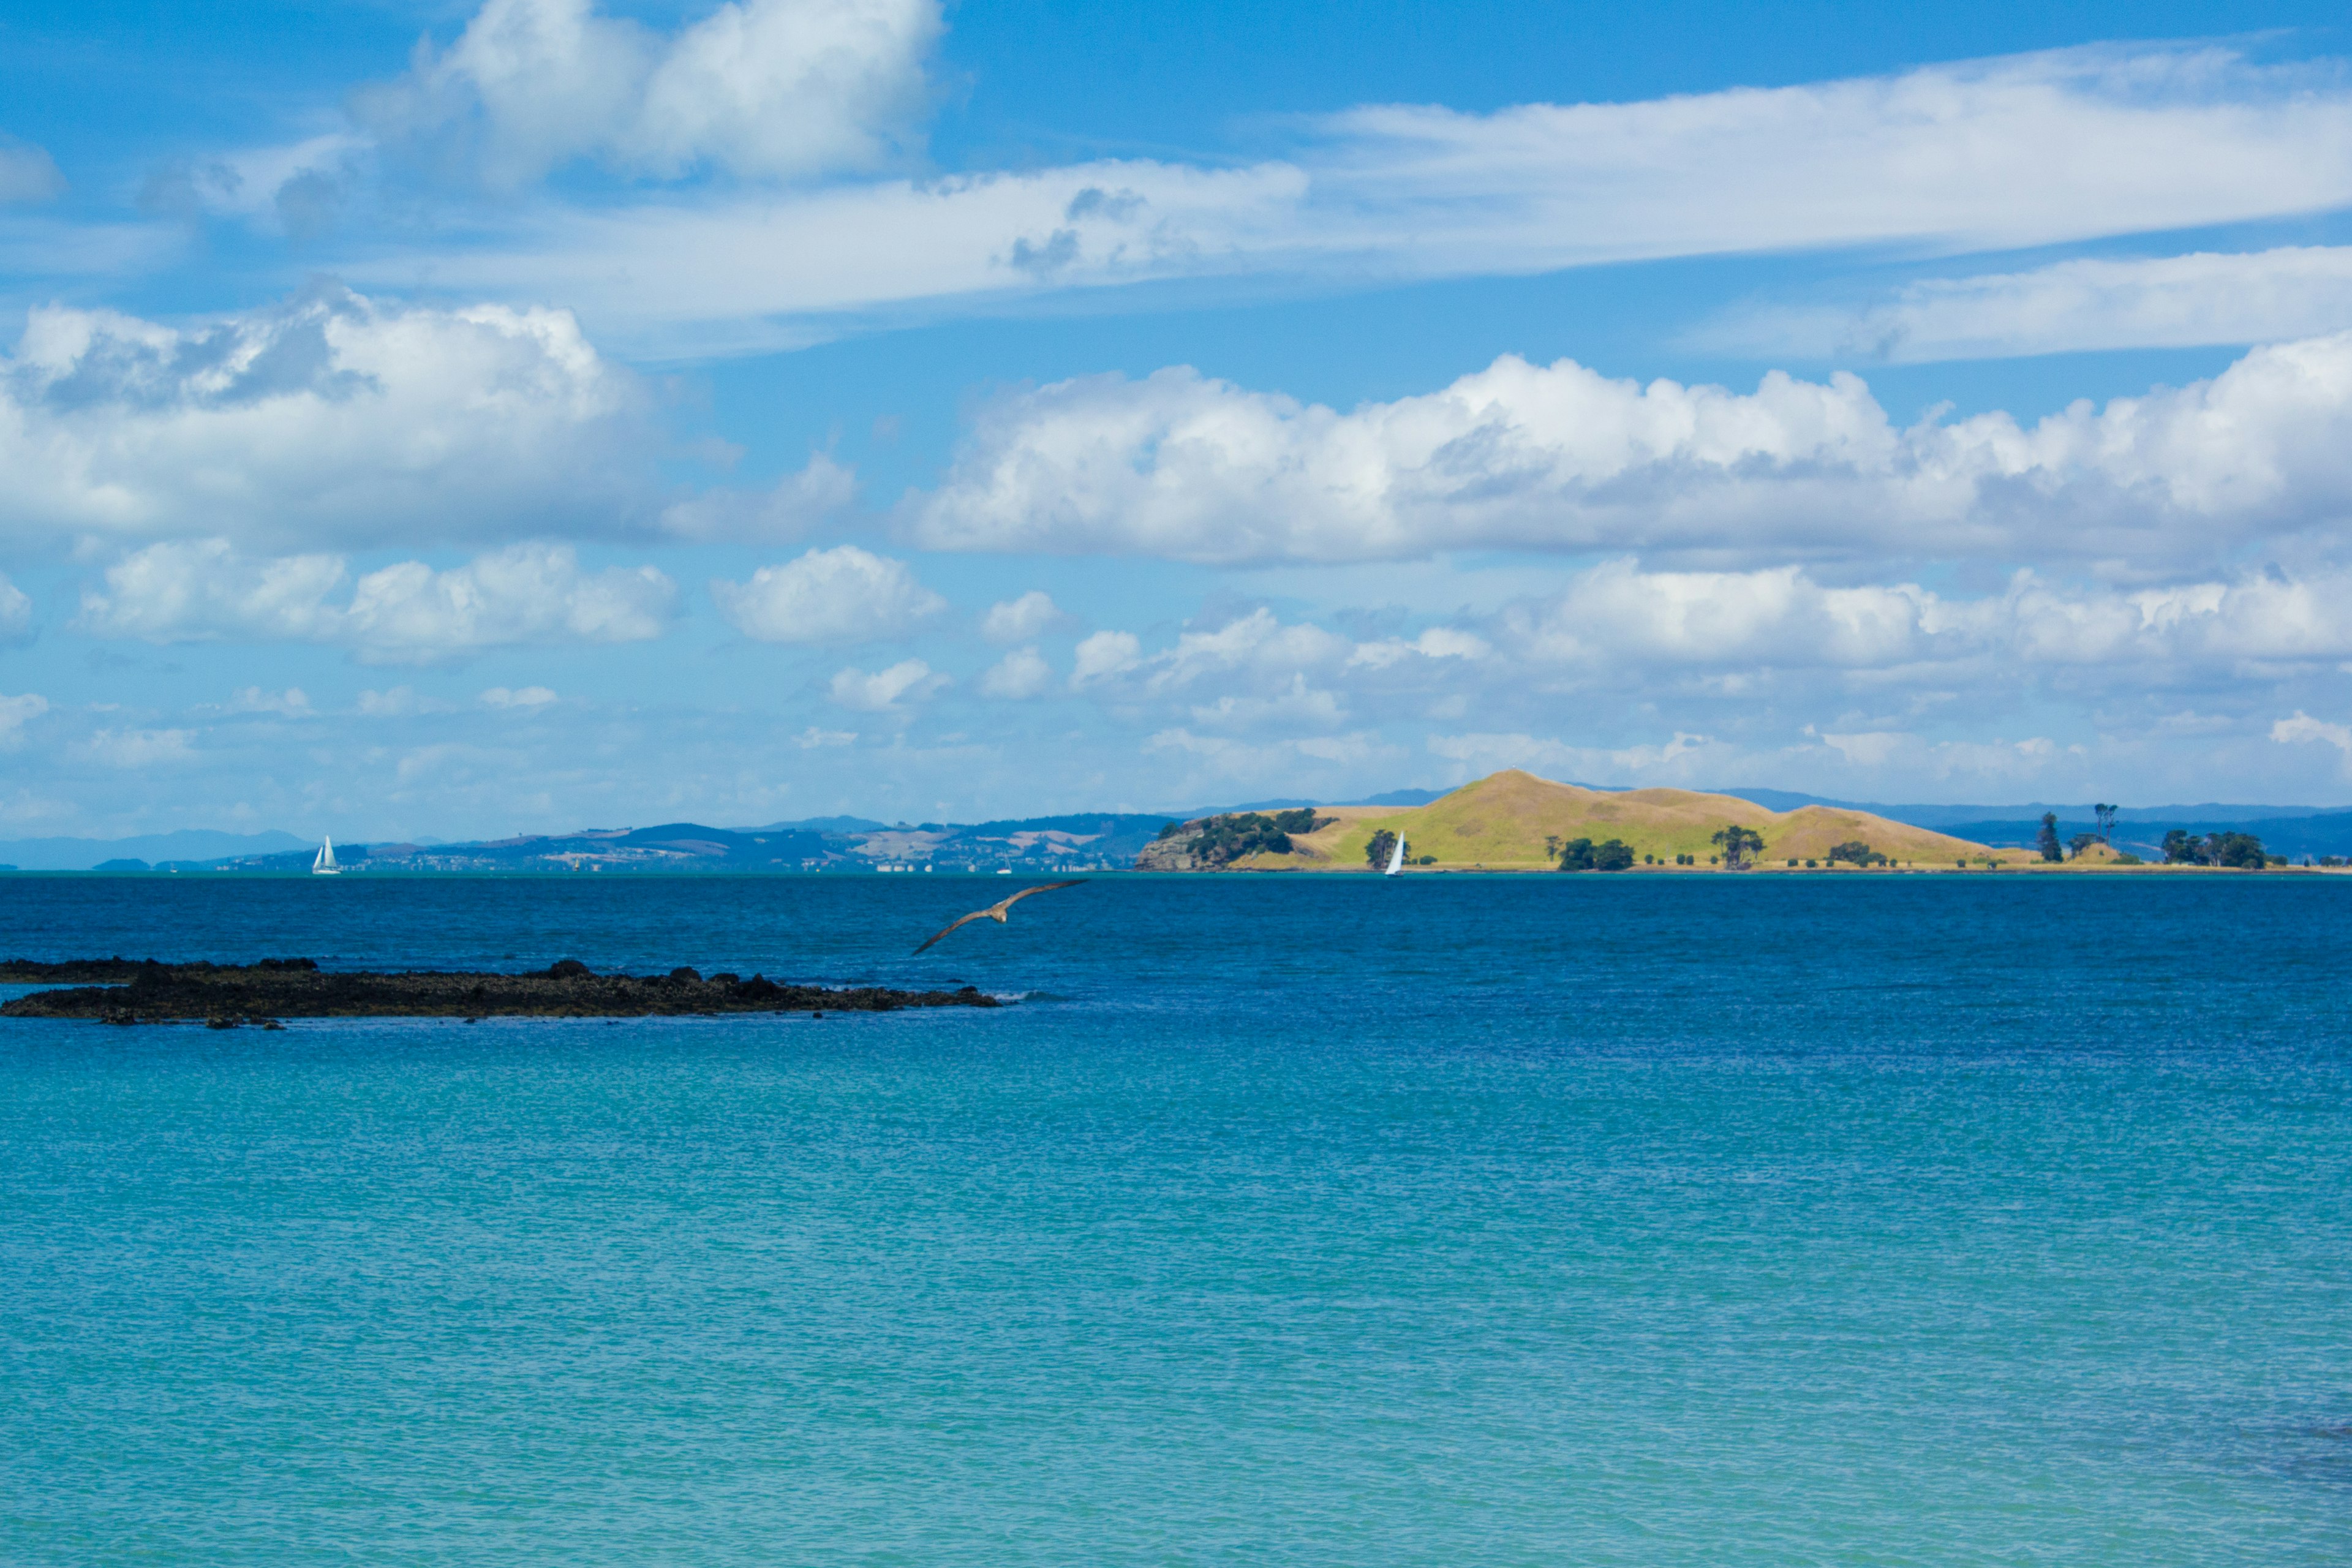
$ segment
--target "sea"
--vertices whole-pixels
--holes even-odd
[[[604,1021],[294,1021],[282,1032],[0,1020],[0,1564],[530,1564],[2331,1565],[2352,1563],[2352,878],[1629,875],[1092,878],[909,955],[939,926],[1022,885],[997,877],[11,877],[0,879],[0,955],[317,958],[326,967],[696,968],[841,984],[974,984],[1011,1004],[992,1010]]]

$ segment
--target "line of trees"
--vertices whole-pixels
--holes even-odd
[[[1192,854],[1204,864],[1223,865],[1255,853],[1290,854],[1293,850],[1292,835],[1306,835],[1321,826],[1310,807],[1271,813],[1242,813],[1212,817],[1190,826],[1193,834]],[[1171,837],[1163,830],[1162,837]]]
[[[2270,862],[2258,836],[2239,832],[2221,832],[2197,837],[2177,828],[2167,832],[2161,844],[2166,864],[2186,864],[2242,868],[2263,868]]]
[[[1557,868],[1563,871],[1600,870],[1617,871],[1631,868],[1635,862],[1635,853],[1630,846],[1613,838],[1596,844],[1587,837],[1567,840],[1559,848]]]

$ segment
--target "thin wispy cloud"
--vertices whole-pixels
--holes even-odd
[[[2352,329],[2352,247],[2290,247],[2249,253],[2199,252],[2125,259],[2082,258],[2022,271],[1925,279],[1906,286],[1890,299],[1851,307],[1780,305],[1751,308],[1709,324],[1691,335],[1697,346],[1774,357],[1868,359],[1897,363],[2025,356],[2084,351],[2254,344],[2316,336]]]
[[[1846,248],[1941,253],[2005,249],[2327,211],[2352,203],[2352,91],[2334,73],[2258,66],[2223,49],[2101,47],[1936,67],[1890,76],[1770,89],[1739,89],[1623,104],[1530,105],[1480,115],[1432,107],[1371,106],[1302,122],[1283,153],[1224,169],[1134,160],[789,192],[730,189],[617,205],[538,205],[465,247],[353,259],[353,275],[391,284],[414,280],[426,265],[439,283],[500,299],[550,281],[602,332],[641,352],[714,353],[773,346],[878,321],[1057,292],[1160,280],[1255,275],[1350,283],[1527,272],[1665,258]]]

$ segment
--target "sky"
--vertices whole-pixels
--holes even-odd
[[[2336,5],[1151,5],[821,0],[14,3],[0,19],[0,838],[272,827],[362,840],[828,816],[947,821],[1447,786],[1508,765],[1593,784],[1780,788],[1867,801],[2352,802],[2352,36]]]

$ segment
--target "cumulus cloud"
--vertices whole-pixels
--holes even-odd
[[[31,624],[31,600],[4,574],[0,574],[0,640],[14,640],[23,637],[29,632]]]
[[[1533,663],[1596,668],[1739,671],[1764,668],[1863,669],[1891,675],[1911,666],[1952,665],[1991,658],[2014,666],[2109,667],[2122,678],[2162,679],[2183,667],[2221,671],[2244,663],[2325,665],[2352,654],[2352,575],[2332,571],[2300,579],[2264,575],[2189,582],[2133,590],[2056,584],[2020,572],[2000,594],[1949,599],[1913,584],[1828,586],[1793,566],[1735,573],[1652,572],[1622,560],[1579,573],[1558,595],[1512,607],[1497,617],[1497,630],[1516,658]]]
[[[1066,620],[1047,593],[1033,590],[1016,598],[994,603],[982,618],[980,629],[984,639],[1002,645],[1027,642]]]
[[[1075,651],[1075,663],[1070,683],[1074,689],[1131,669],[1139,662],[1141,641],[1133,634],[1117,631],[1097,632],[1079,642]]]
[[[124,729],[100,728],[69,748],[69,753],[78,760],[122,770],[136,770],[185,762],[193,757],[194,731],[183,729]]]
[[[2077,258],[2023,272],[1922,280],[1906,287],[1894,300],[1856,309],[1771,307],[1741,313],[1702,331],[1696,340],[1712,349],[1842,357],[1863,355],[1899,363],[2029,355],[2095,350],[2254,343],[2307,338],[2337,331],[2352,319],[2352,247],[2297,247],[2240,254],[2199,253],[2151,258]]]
[[[854,667],[843,668],[833,677],[830,689],[834,702],[856,710],[878,712],[891,710],[900,705],[925,701],[950,682],[947,677],[936,673],[921,659],[908,659],[871,674]]]
[[[799,538],[815,523],[848,506],[856,499],[857,488],[854,471],[824,453],[816,453],[804,468],[764,492],[714,489],[670,503],[661,513],[662,531],[695,542],[777,543]]]
[[[16,696],[0,695],[0,747],[13,746],[18,740],[26,725],[47,712],[50,706],[46,699],[37,694],[28,693]]]
[[[983,673],[978,689],[982,696],[999,700],[1021,700],[1043,694],[1054,683],[1054,669],[1034,647],[1013,649]]]
[[[635,381],[602,360],[566,311],[483,306],[451,310],[392,305],[337,291],[194,328],[168,327],[110,312],[47,307],[34,310],[14,355],[0,359],[0,468],[12,477],[0,500],[0,537],[154,538],[235,530],[246,543],[415,543],[421,536],[452,539],[512,538],[562,528],[611,531],[637,514],[649,438]]]
[[[919,144],[919,121],[927,105],[926,61],[943,27],[938,0],[735,0],[669,37],[597,12],[588,0],[488,0],[448,48],[421,45],[405,78],[360,96],[359,118],[389,145],[413,147],[442,162],[462,157],[487,185],[511,189],[576,159],[593,158],[629,174],[672,179],[708,166],[761,179],[875,168]]]
[[[49,153],[40,147],[0,134],[0,204],[45,200],[65,189],[65,183]]]
[[[558,700],[557,693],[545,686],[530,686],[519,689],[495,687],[486,689],[479,694],[478,700],[484,706],[502,710],[529,710],[551,704]]]
[[[2270,738],[2274,742],[2284,743],[2316,742],[2333,746],[2352,760],[2352,726],[2316,720],[2299,710],[2291,718],[2276,721],[2270,731]]]
[[[1492,650],[1486,642],[1475,635],[1454,627],[1432,626],[1412,638],[1391,637],[1360,644],[1349,654],[1349,664],[1384,670],[1416,658],[1475,660],[1487,658]]]
[[[1288,126],[1285,155],[1222,170],[1142,160],[789,194],[764,192],[532,216],[512,237],[436,257],[436,272],[451,286],[540,299],[551,289],[627,342],[716,353],[760,351],[821,329],[808,323],[1027,292],[1239,273],[1345,280],[1524,272],[1665,257],[1888,246],[1961,251],[2018,247],[2327,211],[2352,202],[2352,98],[2339,78],[2305,68],[2259,68],[2225,50],[2131,46],[1925,67],[1898,75],[1610,104],[1529,104],[1476,114],[1423,106],[1370,106]],[[581,142],[574,127],[627,122],[617,89],[551,120],[548,134],[519,136],[523,169]],[[548,81],[595,80],[568,68]]]
[[[80,625],[91,632],[162,643],[215,640],[278,640],[342,644],[364,662],[421,662],[451,658],[490,647],[528,644],[629,642],[659,637],[676,611],[676,584],[652,566],[589,571],[569,545],[520,544],[446,570],[411,560],[360,576],[345,603],[331,602],[350,574],[343,558],[326,555],[252,559],[218,539],[149,546],[107,569],[103,588],[84,593]]]
[[[1428,753],[1460,764],[1460,776],[1466,778],[1510,767],[1527,768],[1570,781],[1610,781],[1631,777],[1690,780],[1702,776],[1701,769],[1738,754],[1734,747],[1704,734],[1676,731],[1664,742],[1612,748],[1580,745],[1547,736],[1523,732],[1473,731],[1451,734],[1432,734],[1423,741]]]
[[[933,549],[1136,553],[1208,563],[1399,559],[1468,548],[1680,551],[1712,554],[2128,558],[2153,571],[2340,517],[2352,502],[2352,332],[2254,350],[2217,377],[2095,407],[2085,401],[2027,426],[2001,413],[1897,429],[1859,378],[1841,373],[1823,384],[1769,372],[1754,391],[1611,380],[1566,359],[1543,367],[1509,355],[1436,393],[1339,412],[1171,368],[1139,382],[1110,374],[1010,395],[987,407],[940,488],[908,499],[903,520],[914,540]]]
[[[264,713],[287,718],[305,719],[318,717],[309,698],[300,688],[289,688],[281,691],[272,691],[257,686],[249,686],[236,691],[226,709],[234,713]]]
[[[714,581],[709,589],[721,613],[746,636],[761,641],[802,644],[838,644],[898,637],[946,606],[945,600],[922,585],[904,562],[877,556],[855,546],[845,545],[827,550],[813,549],[790,563],[758,568],[747,583]]]

